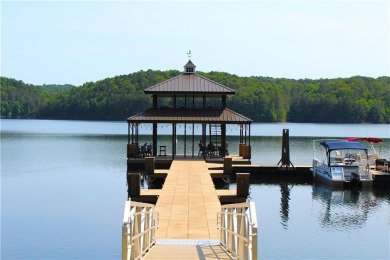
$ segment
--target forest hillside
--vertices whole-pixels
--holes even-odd
[[[250,77],[242,77],[222,72],[196,73],[236,90],[236,95],[228,99],[228,107],[250,118],[256,122],[301,122],[324,123],[390,123],[390,77],[385,76],[376,78],[358,76],[347,78],[325,79],[300,79],[300,80],[254,76]],[[1,91],[1,118],[71,119],[94,120],[124,120],[128,117],[151,107],[152,103],[151,97],[143,93],[144,89],[182,73],[176,70],[164,71],[147,70],[105,79],[95,82],[89,82],[77,87],[70,85],[48,85],[38,86],[25,83],[21,81],[4,77],[0,77]]]

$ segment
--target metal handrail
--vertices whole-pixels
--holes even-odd
[[[142,259],[146,254],[156,243],[155,232],[158,227],[159,220],[159,216],[157,212],[154,212],[154,205],[152,204],[134,202],[126,201],[125,207],[124,218],[122,228],[122,260],[135,259]]]
[[[222,206],[222,211],[217,214],[217,225],[220,230],[221,240],[221,244],[224,249],[236,259],[257,259],[257,219],[254,201],[249,203],[245,203],[231,204]]]

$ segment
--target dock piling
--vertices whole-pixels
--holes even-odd
[[[224,157],[223,160],[223,174],[226,175],[231,175],[233,172],[232,161],[234,160],[230,157]]]
[[[251,146],[246,144],[240,143],[239,146],[239,156],[243,158],[244,159],[251,159]]]
[[[128,194],[128,197],[139,196],[140,196],[141,192],[141,174],[139,173],[127,173]]]
[[[149,175],[154,174],[155,166],[155,157],[145,157],[145,171],[147,175]]]
[[[249,185],[250,187],[249,178],[250,174],[248,173],[238,173],[236,174],[237,178],[237,197],[245,197],[245,198],[249,196]]]
[[[293,169],[295,168],[291,161],[290,160],[289,140],[289,129],[283,129],[282,149],[282,157],[278,163],[278,165],[281,164],[279,168],[280,169],[284,167],[284,168],[289,169],[291,166]]]

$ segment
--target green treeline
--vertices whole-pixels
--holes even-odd
[[[13,79],[10,79],[3,77],[0,78],[1,94],[1,118],[36,118],[42,108],[47,104],[49,100],[54,99],[54,95],[49,91],[47,91],[42,88],[31,85],[26,84],[21,81],[17,81]]]
[[[357,76],[349,78],[325,79],[313,80],[307,79],[297,80],[280,78],[260,77],[241,77],[227,73],[219,72],[212,72],[208,73],[196,72],[201,75],[236,90],[236,95],[228,99],[228,107],[252,119],[256,122],[302,122],[325,123],[390,123],[390,77],[373,78]],[[78,87],[67,85],[54,85],[34,86],[12,79],[1,77],[1,118],[73,119],[96,120],[124,120],[128,117],[152,107],[151,97],[143,93],[143,89],[178,75],[182,72],[174,70],[168,71],[157,71],[149,70],[114,77],[95,82],[88,82]]]

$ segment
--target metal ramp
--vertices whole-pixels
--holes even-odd
[[[221,245],[220,240],[204,240],[182,239],[157,239],[155,246],[154,246],[146,256],[145,259],[230,259],[234,259],[231,255],[227,253]]]

